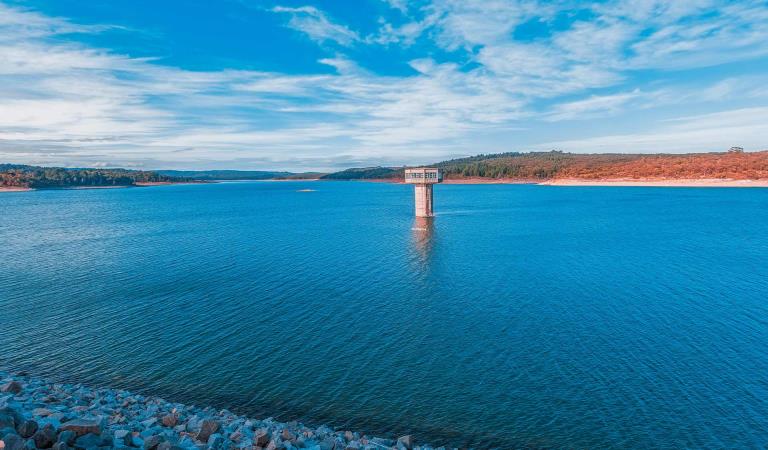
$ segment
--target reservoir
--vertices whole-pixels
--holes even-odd
[[[413,218],[413,187],[404,184],[296,181],[178,185],[143,188],[0,193],[0,370],[24,371],[54,380],[124,388],[181,402],[227,408],[238,413],[333,426],[378,435],[414,434],[416,441],[457,446],[604,448],[691,447],[709,448],[760,447],[768,445],[768,189],[617,187],[562,187],[527,185],[437,185],[434,219]]]

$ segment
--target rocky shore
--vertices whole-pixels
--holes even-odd
[[[0,450],[34,450],[38,449],[71,450],[141,449],[148,450],[217,450],[240,449],[258,450],[299,449],[326,450],[349,449],[433,449],[428,446],[414,446],[411,436],[402,436],[396,440],[372,437],[356,432],[334,430],[326,426],[312,428],[296,422],[280,423],[271,418],[255,419],[236,415],[226,410],[217,410],[174,403],[155,397],[139,395],[123,390],[90,388],[79,384],[52,383],[22,374],[0,373]]]

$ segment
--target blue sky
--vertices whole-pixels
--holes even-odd
[[[326,170],[355,166],[420,164],[479,153],[557,149],[575,152],[669,152],[722,151],[736,144],[755,151],[768,148],[768,1],[662,1],[372,0],[168,0],[162,1],[0,0],[0,161],[48,165],[101,167]]]

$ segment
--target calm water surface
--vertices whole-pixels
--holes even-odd
[[[412,188],[402,185],[338,182],[257,182],[110,190],[0,193],[0,369],[23,370],[53,379],[127,388],[184,402],[229,407],[237,412],[322,423],[374,433],[414,433],[422,442],[483,447],[765,447],[768,443],[768,189],[614,188],[442,185],[435,188],[437,215],[433,222],[419,223],[412,218]]]

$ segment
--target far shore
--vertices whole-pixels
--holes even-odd
[[[24,192],[33,190],[34,189],[23,187],[0,187],[0,192]]]
[[[444,179],[441,184],[465,184],[469,185],[480,184],[538,184],[541,180],[532,180],[508,178],[493,178],[471,177],[466,177],[464,178],[452,178]],[[383,183],[404,184],[404,179],[384,178],[382,179],[369,179],[347,180],[336,180],[330,179],[326,181],[359,181],[377,183]]]
[[[103,189],[120,189],[138,187],[145,187],[160,186],[184,184],[203,184],[212,183],[215,181],[207,181],[202,180],[198,181],[166,182],[137,182],[132,185],[107,185],[103,186],[95,185],[70,186],[60,187],[33,188],[9,186],[0,186],[0,192],[26,192],[38,190],[80,190]]]
[[[558,186],[606,186],[629,187],[635,186],[640,187],[768,187],[768,179],[750,180],[720,179],[676,179],[648,180],[626,179],[606,179],[596,180],[574,179],[554,179],[538,183],[539,185]]]
[[[633,186],[642,187],[768,187],[768,179],[746,179],[742,180],[732,179],[600,179],[596,180],[582,179],[552,179],[543,181],[535,179],[493,178],[469,177],[465,178],[454,178],[444,179],[442,184],[480,185],[493,184],[531,184],[547,186],[582,186],[629,187]],[[388,183],[401,184],[405,182],[401,179],[362,179],[361,181],[379,183]]]

